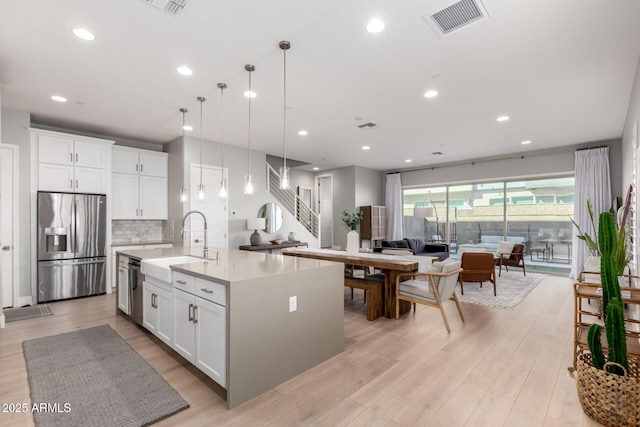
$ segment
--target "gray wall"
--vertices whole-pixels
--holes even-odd
[[[30,125],[30,113],[6,109],[2,109],[1,121],[2,135],[2,142],[19,146],[19,193],[18,197],[19,203],[19,213],[18,217],[19,227],[18,237],[21,244],[17,255],[19,260],[19,288],[18,297],[31,296],[31,256],[30,252],[31,232],[30,216],[31,200],[31,184],[30,180],[31,164],[30,134],[27,129]]]
[[[622,145],[620,139],[589,142],[559,149],[526,153],[499,160],[480,160],[452,165],[444,165],[425,169],[401,172],[402,187],[429,185],[448,184],[508,178],[520,178],[555,175],[566,173],[573,173],[575,168],[575,150],[581,148],[601,146],[605,145],[609,147],[610,166],[612,193],[616,195],[621,195],[622,181]]]
[[[361,167],[355,167],[355,206],[380,205],[384,205],[384,195],[383,178],[384,174],[380,171]]]

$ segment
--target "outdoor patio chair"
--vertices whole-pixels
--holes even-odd
[[[515,244],[513,249],[510,254],[499,254],[495,259],[495,264],[500,266],[499,273],[500,277],[503,264],[507,272],[509,266],[514,267],[519,267],[523,269],[524,276],[526,276],[525,255],[524,249],[524,245],[520,244]],[[510,255],[507,258],[506,255]]]

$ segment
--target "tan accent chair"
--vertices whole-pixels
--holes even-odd
[[[519,267],[523,269],[524,276],[526,276],[525,257],[525,251],[524,253],[525,246],[522,244],[515,244],[513,250],[510,254],[497,254],[495,260],[495,264],[500,267],[499,270],[499,275],[500,277],[503,264],[507,272],[509,266],[514,267]],[[508,258],[504,256],[509,255]]]
[[[461,294],[464,295],[464,290],[463,288],[464,282],[476,282],[480,283],[480,288],[485,281],[493,282],[494,296],[497,296],[496,287],[496,281],[494,257],[493,253],[483,252],[464,252],[461,257],[463,273],[459,275],[458,279],[461,289]]]
[[[406,301],[413,303],[414,313],[416,303],[436,308],[440,310],[446,329],[450,334],[450,328],[442,303],[450,299],[454,301],[457,307],[461,320],[465,323],[465,319],[460,304],[455,292],[458,275],[462,272],[460,261],[453,261],[443,264],[441,272],[432,271],[428,272],[422,272],[402,273],[398,275],[395,283],[396,295],[396,319],[399,318],[400,299]],[[428,280],[419,280],[420,277],[426,278]],[[400,281],[409,277],[410,280]]]

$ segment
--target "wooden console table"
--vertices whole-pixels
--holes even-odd
[[[298,247],[307,247],[309,243],[305,242],[291,242],[285,241],[280,244],[270,244],[272,243],[257,245],[243,245],[239,246],[239,250],[254,251],[267,251],[271,254],[273,249],[280,249]]]

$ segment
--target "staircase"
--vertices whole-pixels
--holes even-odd
[[[291,188],[285,189],[280,189],[280,175],[267,163],[267,187],[269,192],[281,203],[283,207],[291,213],[298,221],[302,225],[316,238],[319,239],[320,233],[320,216],[312,211],[311,207],[306,204]]]

